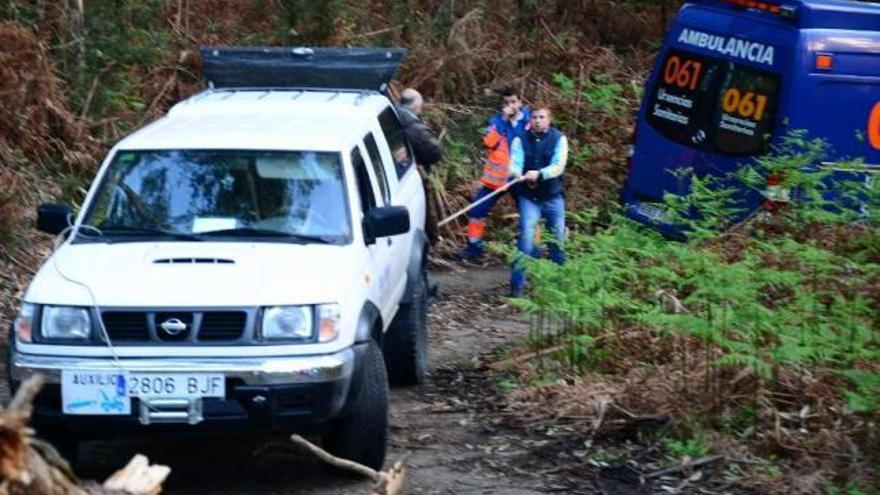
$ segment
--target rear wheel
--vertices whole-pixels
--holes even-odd
[[[422,271],[412,289],[410,303],[401,304],[383,340],[383,349],[390,382],[395,385],[417,385],[423,382],[427,374],[427,349],[428,345],[427,326],[428,290],[427,276],[426,272]]]
[[[363,367],[357,377],[358,383],[353,383],[351,388],[355,393],[344,409],[344,416],[335,421],[331,432],[323,437],[324,447],[333,455],[354,461],[377,470],[381,469],[384,462],[389,430],[388,410],[389,404],[388,382],[382,353],[375,341],[371,340],[364,355]]]

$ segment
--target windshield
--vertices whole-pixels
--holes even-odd
[[[647,109],[647,119],[651,126],[667,138],[680,144],[712,152],[731,155],[750,155],[765,152],[772,132],[780,87],[779,76],[729,61],[705,56],[682,50],[673,49],[668,51],[660,67]]]
[[[339,243],[349,241],[351,232],[339,153],[288,151],[162,150],[158,151],[119,151],[104,176],[83,223],[96,227],[107,235],[170,237],[180,239],[262,237],[275,240],[286,235],[292,238]]]

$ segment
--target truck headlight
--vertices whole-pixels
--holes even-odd
[[[91,332],[91,319],[87,309],[65,306],[44,306],[42,312],[42,316],[40,329],[42,337],[49,339],[72,340],[85,340],[90,338]]]
[[[277,306],[268,308],[264,311],[261,329],[262,338],[268,340],[310,340],[314,333],[314,326],[311,306]]]
[[[32,333],[36,309],[35,305],[28,303],[23,303],[13,325],[15,335],[20,342],[32,342]]]

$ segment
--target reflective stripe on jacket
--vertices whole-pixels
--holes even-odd
[[[486,160],[484,164],[481,182],[487,187],[491,189],[496,189],[504,185],[507,181],[509,175],[510,157],[509,145],[507,139],[499,132],[495,126],[490,126],[483,138],[483,142],[488,151]]]
[[[506,120],[500,112],[495,114],[487,123],[487,129],[483,137],[483,142],[487,149],[487,157],[484,166],[481,181],[486,187],[495,190],[508,182],[511,157],[510,152],[510,146],[515,136],[526,130],[530,127],[530,119],[531,113],[529,107],[524,107],[518,120],[514,121]]]

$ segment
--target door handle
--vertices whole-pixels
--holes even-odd
[[[390,246],[392,245],[392,240],[389,236],[389,238],[387,238],[387,245]]]

